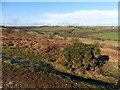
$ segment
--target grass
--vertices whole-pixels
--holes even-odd
[[[92,37],[101,39],[105,39],[116,40],[120,40],[118,37],[119,34],[120,36],[120,32],[110,32],[112,33],[107,33],[99,34],[95,34],[91,35]]]
[[[93,30],[85,30],[77,29],[79,30],[75,30],[71,33],[80,33],[87,32],[91,32]]]
[[[31,31],[30,31],[26,33],[29,33],[27,34],[33,35],[37,35],[39,33]]]
[[[102,68],[103,71],[106,75],[111,76],[109,75],[113,76],[116,76],[117,78],[119,74],[117,66],[118,66],[118,62],[109,61],[107,62],[106,63]]]

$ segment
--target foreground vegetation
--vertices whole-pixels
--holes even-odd
[[[9,27],[9,28],[4,27],[3,30],[3,44],[2,42],[3,47],[2,52],[4,76],[3,81],[3,86],[9,88],[17,87],[18,88],[23,88],[27,87],[32,88],[40,88],[47,87],[45,88],[58,87],[56,88],[61,87],[85,88],[110,89],[115,89],[115,87],[118,77],[118,73],[113,72],[117,71],[116,67],[117,69],[116,62],[112,64],[111,63],[112,67],[108,66],[111,62],[110,60],[114,58],[106,54],[105,55],[101,53],[101,48],[99,47],[103,46],[97,42],[97,43],[93,44],[89,44],[83,43],[79,41],[79,38],[88,38],[90,33],[91,34],[95,34],[99,32],[100,32],[104,33],[105,31],[102,29],[106,29],[106,32],[112,31],[110,32],[116,31],[116,27],[113,31],[110,27],[78,27],[74,27],[68,26],[70,27],[33,27],[29,28],[25,27],[21,28]],[[24,78],[23,77],[25,73],[25,77],[29,80],[21,81],[20,82],[20,78]],[[38,85],[39,82],[44,79],[45,78],[46,78],[44,82],[42,81],[42,85]],[[27,81],[32,82],[32,86],[29,82],[28,84]],[[26,86],[22,85],[22,81],[26,85]],[[7,79],[8,76],[10,76],[10,80],[9,78]],[[110,69],[112,70],[108,71],[106,71]],[[11,84],[9,86],[9,83],[13,83]],[[39,79],[41,78],[39,77],[43,78],[43,79]],[[112,69],[110,68],[113,67]],[[51,80],[52,82],[49,81]]]

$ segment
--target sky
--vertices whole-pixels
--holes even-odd
[[[118,3],[116,2],[2,2],[2,17],[0,17],[0,24],[10,26],[31,26],[52,25],[80,25],[95,26],[114,25],[118,25]]]

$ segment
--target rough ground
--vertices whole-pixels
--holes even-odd
[[[72,82],[68,81],[65,80],[59,77],[55,76],[46,76],[42,74],[37,73],[29,71],[30,70],[25,70],[19,67],[16,68],[16,66],[11,65],[7,63],[3,63],[3,88],[71,88],[75,87],[74,88],[77,86],[74,86]]]

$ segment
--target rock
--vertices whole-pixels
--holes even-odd
[[[14,81],[11,81],[7,84],[11,85],[13,82]]]

